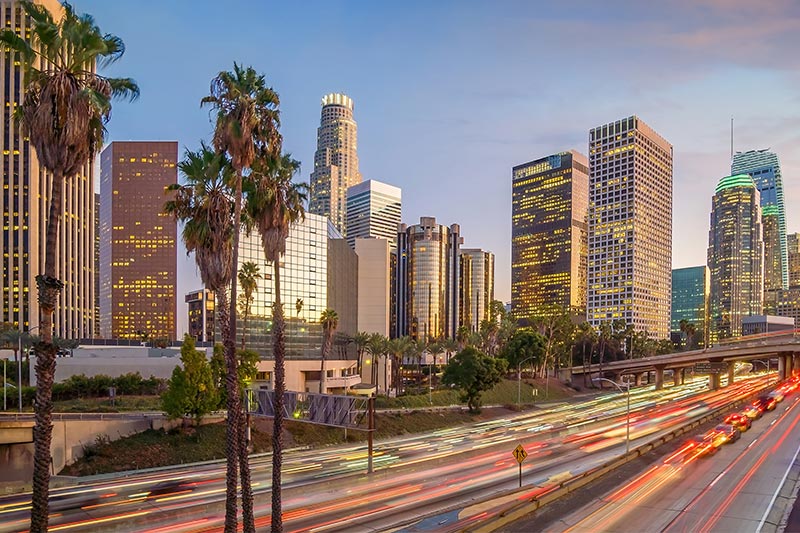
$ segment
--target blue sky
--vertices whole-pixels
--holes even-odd
[[[341,91],[354,98],[362,174],[403,188],[403,221],[414,224],[422,216],[435,216],[442,224],[460,223],[466,246],[491,250],[497,255],[496,297],[510,300],[511,167],[570,147],[586,153],[588,129],[635,113],[674,145],[673,267],[705,264],[711,195],[718,180],[729,172],[731,115],[736,117],[736,150],[772,147],[782,160],[789,232],[800,230],[795,207],[800,199],[800,53],[800,4],[792,0],[757,2],[738,0],[673,0],[659,3],[610,1],[515,2],[427,1],[383,2],[123,0],[74,0],[77,11],[92,13],[103,30],[121,36],[128,49],[122,60],[103,73],[135,77],[143,94],[137,103],[117,103],[109,126],[110,140],[178,140],[183,148],[194,148],[212,132],[208,112],[198,107],[212,77],[235,61],[254,66],[281,95],[283,146],[303,163],[302,180],[309,180],[322,95]],[[181,256],[179,295],[199,287],[192,263]]]

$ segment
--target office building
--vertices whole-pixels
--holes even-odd
[[[462,249],[460,257],[460,297],[459,324],[474,332],[479,331],[481,322],[488,317],[491,303],[494,299],[494,254],[480,249]]]
[[[419,224],[408,226],[401,224],[398,229],[398,246],[396,272],[396,336],[409,336],[420,343],[442,338],[454,338],[459,325],[459,312],[460,248],[462,241],[459,225],[454,224],[449,227],[438,224],[434,217],[421,217]]]
[[[553,305],[574,309],[583,314],[586,308],[587,219],[589,177],[588,161],[584,155],[573,150],[545,157],[514,167],[512,173],[512,290],[511,313],[519,321],[525,321],[540,314]]]
[[[747,174],[723,177],[713,196],[709,235],[708,262],[710,273],[710,321],[712,341],[741,335],[744,316],[761,315],[763,310],[763,268],[764,246],[762,238],[760,196],[752,177]]]
[[[672,146],[639,118],[632,116],[594,128],[590,132],[590,147],[589,166],[590,172],[588,228],[588,270],[587,319],[595,328],[604,322],[623,320],[637,331],[645,331],[657,339],[669,339],[671,295],[672,209]]]
[[[100,338],[100,285],[100,236],[99,225],[100,203],[100,194],[95,192],[94,197],[94,263],[93,267],[94,279],[94,324],[93,337]]]
[[[186,294],[185,301],[188,307],[188,334],[194,338],[199,342],[214,342],[215,337],[214,330],[215,296],[213,292],[207,289],[203,289]]]
[[[0,257],[2,261],[2,305],[0,309],[0,322],[9,323],[23,331],[38,328],[40,311],[35,276],[44,273],[46,227],[52,187],[52,176],[41,167],[35,150],[21,130],[20,122],[14,117],[14,111],[22,102],[26,81],[19,61],[8,51],[0,55],[0,84],[6,89],[0,92],[0,107],[3,111],[3,119],[0,125],[0,149],[3,171],[3,188],[0,194],[0,213],[2,217],[3,237],[0,241]],[[93,165],[89,161],[78,176],[68,176],[63,185],[63,213],[59,226],[57,250],[55,259],[56,277],[64,283],[53,318],[54,334],[64,338],[75,339],[92,337],[95,329],[94,294],[94,180]],[[14,29],[23,39],[29,35],[30,23],[24,16],[19,1],[0,0],[0,18],[5,28]],[[61,9],[60,3],[54,0],[38,0],[57,17]]]
[[[321,122],[317,132],[317,147],[314,157],[314,169],[310,178],[309,212],[328,217],[341,234],[346,235],[347,213],[347,188],[362,182],[357,151],[357,125],[353,117],[354,104],[352,99],[343,94],[331,93],[322,98]]]
[[[800,288],[800,233],[787,234],[788,266],[788,270],[789,288]]]
[[[391,257],[390,244],[388,240],[381,238],[356,238],[355,243],[355,251],[358,257],[358,330],[368,333],[378,333],[388,337],[390,333],[391,307]]]
[[[694,325],[696,332],[691,345],[695,347],[704,347],[708,345],[708,322],[710,287],[710,274],[707,265],[700,266],[672,269],[672,295],[670,332],[673,342],[685,346],[687,340],[685,332],[681,332],[680,325],[683,320]]]
[[[789,284],[788,261],[788,252],[786,230],[784,195],[780,163],[777,155],[767,149],[736,152],[732,160],[731,175],[747,174],[752,177],[760,194],[764,248],[764,290],[768,292],[788,288]]]
[[[390,243],[390,248],[396,251],[397,228],[401,221],[401,189],[375,180],[368,180],[352,186],[347,191],[347,224],[346,232],[348,245],[354,247],[356,238],[366,239],[377,237],[387,239]]]
[[[792,331],[795,327],[794,319],[790,317],[786,317],[769,315],[753,315],[742,318],[742,335],[750,335],[765,334],[783,331]]]
[[[100,211],[100,328],[102,338],[131,339],[145,338],[176,340],[177,226],[175,220],[164,212],[165,188],[177,182],[178,143],[174,141],[126,141],[113,142],[104,149],[101,156]]]
[[[765,292],[765,307],[770,312],[776,315],[786,317],[792,317],[795,321],[796,326],[800,326],[800,234],[797,233],[787,234],[788,264],[788,270],[789,288],[771,292]],[[768,298],[771,300],[769,306],[766,302]]]

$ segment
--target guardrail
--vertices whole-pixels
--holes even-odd
[[[167,418],[163,412],[139,412],[137,413],[53,413],[51,419],[61,421],[78,420],[125,420],[148,419],[158,419]],[[0,413],[0,422],[7,421],[35,421],[35,413]]]

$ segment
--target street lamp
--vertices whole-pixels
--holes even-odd
[[[626,421],[626,456],[630,451],[630,382],[624,384],[627,390],[627,398]],[[600,377],[592,379],[595,381],[605,381],[610,383],[616,387],[621,393],[623,392],[622,385],[612,380],[605,378]]]
[[[21,414],[22,410],[22,334],[18,338],[18,348],[19,358],[17,367],[18,369],[18,381],[17,385],[18,389],[18,410]],[[39,328],[39,326],[35,326],[28,329],[27,333],[30,334],[34,330]],[[29,371],[30,374],[30,368]]]
[[[518,363],[518,394],[517,405],[519,406],[521,403],[521,368],[522,364],[529,360],[533,359],[536,356],[531,356],[523,360]]]

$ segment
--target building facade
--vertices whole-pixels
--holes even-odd
[[[383,238],[389,241],[391,250],[396,250],[397,228],[401,221],[401,212],[402,198],[401,189],[375,180],[368,180],[352,186],[347,191],[347,222],[346,227],[347,242],[351,247],[355,247],[355,239]]]
[[[460,297],[459,324],[473,332],[479,331],[481,322],[488,317],[491,304],[494,299],[494,254],[480,249],[462,249],[460,257]]]
[[[215,308],[216,303],[214,293],[207,289],[203,289],[186,294],[185,299],[188,309],[188,334],[194,338],[197,342],[214,342],[215,338],[214,326]]]
[[[584,314],[586,307],[587,241],[587,219],[589,176],[588,161],[584,155],[573,150],[542,158],[514,167],[512,173],[512,290],[511,313],[518,320],[525,320],[537,315],[552,305],[575,309]]]
[[[713,196],[709,236],[708,263],[711,278],[710,293],[710,312],[711,342],[721,339],[741,336],[743,317],[763,314],[763,268],[764,246],[762,238],[760,195],[751,176],[746,173],[722,178]]]
[[[685,345],[686,335],[680,330],[681,321],[685,320],[695,326],[696,332],[693,346],[704,347],[708,345],[709,336],[708,331],[709,319],[710,274],[707,265],[700,266],[672,269],[672,296],[670,333],[673,341]]]
[[[44,272],[46,226],[52,187],[52,176],[40,166],[35,150],[21,130],[20,122],[14,117],[14,110],[22,103],[26,81],[18,58],[8,51],[0,53],[0,105],[3,110],[3,119],[0,125],[0,152],[2,156],[3,188],[0,192],[0,213],[2,217],[3,237],[0,241],[0,257],[2,261],[2,305],[0,309],[0,322],[7,322],[24,332],[38,328],[40,310],[37,295],[36,276]],[[81,173],[65,180],[63,191],[63,215],[60,222],[55,263],[57,276],[64,284],[53,318],[54,334],[67,339],[91,338],[95,329],[94,290],[95,277],[94,178],[93,165],[88,161]],[[0,19],[4,28],[14,29],[23,39],[29,34],[30,24],[24,15],[20,3],[12,0],[0,0]],[[62,6],[55,0],[37,0],[58,18]]]
[[[396,323],[395,336],[409,336],[421,343],[445,337],[454,338],[459,325],[459,311],[460,247],[462,243],[459,226],[455,223],[449,227],[437,224],[434,217],[421,217],[419,224],[408,226],[401,224],[398,229],[398,241],[396,283]]]
[[[765,307],[767,307],[766,298],[773,297],[775,302],[767,308],[776,315],[794,318],[796,326],[800,326],[800,234],[797,233],[787,234],[788,264],[789,289],[775,291],[774,296],[769,293],[765,293]]]
[[[163,211],[166,187],[177,182],[178,143],[173,141],[126,141],[113,142],[104,149],[101,155],[100,213],[100,331],[103,338],[142,338],[174,340],[177,308],[176,296],[177,280],[177,223]]]
[[[359,169],[359,162],[357,152],[357,125],[353,117],[354,104],[352,99],[343,94],[331,93],[322,98],[321,122],[317,132],[317,147],[314,157],[314,169],[310,178],[309,212],[328,217],[342,235],[346,235],[347,213],[347,188],[362,182],[362,178]]]
[[[780,163],[777,155],[767,149],[735,153],[731,170],[731,175],[747,174],[752,177],[760,194],[764,248],[764,290],[768,292],[789,288],[788,250],[784,196]]]
[[[671,295],[672,208],[672,146],[639,118],[631,117],[590,129],[588,237],[588,270],[587,319],[595,328],[604,322],[621,319],[638,331],[646,331],[657,339],[669,338]]]
[[[355,251],[358,257],[358,330],[368,333],[378,333],[387,337],[390,336],[391,304],[391,260],[390,241],[380,238],[356,238],[355,243]]]

